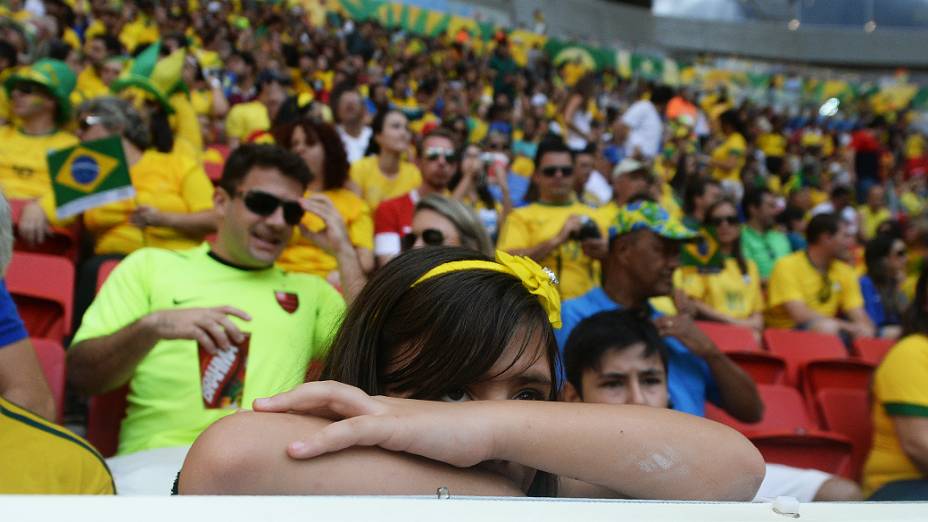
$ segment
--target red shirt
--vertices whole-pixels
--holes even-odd
[[[383,201],[377,208],[374,215],[374,254],[378,256],[395,256],[401,252],[401,241],[404,236],[412,231],[412,224],[415,207],[419,200],[419,195],[415,189],[406,194]]]

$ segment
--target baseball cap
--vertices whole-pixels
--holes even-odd
[[[612,175],[613,179],[617,178],[625,174],[641,170],[649,171],[648,166],[643,163],[631,158],[624,158],[613,170]]]
[[[637,201],[621,207],[610,229],[610,237],[612,237],[634,231],[644,229],[650,230],[659,236],[675,240],[690,240],[698,237],[698,233],[688,228],[678,219],[670,215],[668,211],[653,201]]]

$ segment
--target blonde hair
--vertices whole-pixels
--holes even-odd
[[[451,222],[460,234],[462,246],[482,253],[492,257],[495,251],[493,243],[480,221],[474,212],[460,202],[456,200],[436,194],[430,194],[421,199],[416,207],[417,211],[421,209],[428,209],[440,214]]]

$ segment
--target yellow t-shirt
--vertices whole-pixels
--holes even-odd
[[[747,147],[746,139],[739,133],[734,132],[726,138],[724,142],[716,147],[711,154],[712,159],[718,161],[723,161],[733,158],[737,158],[737,162],[735,167],[731,169],[727,169],[714,168],[712,174],[714,178],[721,181],[724,180],[740,181],[740,176],[741,170],[745,163]]]
[[[787,141],[786,137],[779,133],[772,132],[760,135],[757,140],[757,147],[768,157],[783,157],[786,155]]]
[[[417,166],[409,162],[401,161],[398,174],[390,178],[386,177],[380,170],[377,155],[371,155],[358,160],[352,163],[349,175],[351,180],[361,191],[362,198],[366,202],[370,209],[374,210],[382,201],[405,194],[421,185],[422,181],[421,174]]]
[[[210,116],[212,109],[213,97],[212,92],[208,89],[198,89],[190,91],[190,102],[196,115],[199,116]]]
[[[861,205],[858,209],[861,230],[863,234],[864,239],[868,240],[872,238],[876,235],[876,231],[879,225],[892,218],[890,211],[886,207],[881,208],[874,213],[868,205]]]
[[[892,417],[928,417],[928,337],[917,334],[905,337],[892,348],[875,372],[873,383],[873,402],[872,415],[874,431],[872,447],[863,470],[863,486],[865,495],[869,495],[887,483],[900,480],[925,479],[924,475],[905,453],[900,444]]]
[[[791,328],[796,326],[785,310],[784,303],[792,301],[801,301],[817,313],[826,317],[836,317],[839,311],[845,312],[860,308],[864,305],[858,279],[852,267],[841,261],[833,261],[828,270],[827,280],[831,286],[831,291],[823,289],[827,279],[810,263],[805,250],[788,255],[778,260],[774,266],[768,285],[768,304],[766,316],[766,326],[774,328]]]
[[[177,92],[170,97],[169,101],[175,113],[170,117],[170,124],[174,132],[175,144],[173,151],[189,154],[198,162],[202,162],[203,142],[202,132],[196,112],[188,96],[182,92]]]
[[[270,130],[270,119],[266,108],[260,101],[251,101],[253,102],[240,103],[233,106],[229,111],[226,117],[226,132],[228,136],[238,138],[241,142],[245,142],[254,132]]]
[[[28,135],[10,126],[2,126],[0,130],[0,187],[7,199],[38,199],[50,220],[54,223],[54,198],[45,155],[50,151],[69,147],[77,144],[78,140],[74,135],[60,130],[48,135],[34,136]]]
[[[72,103],[75,107],[84,101],[98,97],[111,95],[110,90],[102,81],[92,66],[88,66],[78,75],[77,80],[76,87],[71,96]]]
[[[716,311],[737,319],[745,319],[756,313],[762,312],[764,307],[759,274],[756,264],[750,260],[745,260],[748,274],[742,274],[736,259],[730,258],[725,260],[724,268],[718,273],[705,274],[694,270],[681,271],[683,281],[681,286],[687,295],[706,304]]]
[[[115,494],[115,489],[112,477],[102,457],[89,443],[62,427],[54,424],[0,397],[0,453],[3,457],[0,461],[0,490],[5,494]]]
[[[350,241],[357,248],[373,250],[373,222],[370,210],[366,203],[350,190],[342,188],[321,192],[330,199],[346,224]],[[324,278],[331,272],[338,269],[337,259],[303,237],[296,227],[289,244],[277,261],[278,266],[288,271],[311,273]],[[317,216],[307,211],[302,222],[309,229],[315,232],[324,229],[324,222]]]
[[[572,215],[588,216],[596,222],[605,237],[606,225],[603,212],[578,202],[572,202],[564,205],[555,205],[540,203],[535,203],[516,209],[509,214],[502,227],[499,238],[498,249],[506,251],[530,248],[554,237],[560,232],[568,218]],[[560,282],[559,288],[562,299],[568,299],[582,295],[600,284],[600,263],[584,254],[579,241],[569,240],[553,250],[540,264],[554,271]]]
[[[161,36],[156,22],[144,15],[139,15],[136,19],[131,22],[124,25],[122,30],[119,35],[119,40],[130,53],[138,46],[155,42]]]
[[[144,231],[129,222],[130,215],[140,205],[150,206],[163,212],[178,213],[196,213],[212,208],[213,186],[200,165],[185,155],[160,153],[154,150],[147,150],[138,162],[130,168],[130,175],[137,194],[134,200],[126,200],[112,203],[84,212],[84,223],[89,233],[94,237],[95,254],[128,254],[142,247],[157,247],[173,250],[182,250],[195,247],[202,242],[202,238],[189,237],[172,228],[158,227],[148,227]]]

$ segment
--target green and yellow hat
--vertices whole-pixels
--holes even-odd
[[[161,43],[157,41],[150,45],[134,59],[125,71],[110,87],[115,94],[132,87],[140,89],[150,95],[161,104],[169,114],[174,112],[168,98],[179,89],[183,89],[182,80],[185,53],[184,49],[179,49],[163,59],[158,59],[160,53]]]
[[[41,59],[29,66],[24,66],[17,69],[4,81],[4,87],[9,97],[13,88],[18,83],[29,82],[41,85],[49,90],[55,99],[56,103],[56,122],[61,125],[70,119],[72,107],[70,101],[70,95],[76,84],[76,77],[73,71],[63,61],[52,59]]]
[[[610,229],[610,238],[619,235],[638,230],[647,229],[662,237],[675,240],[691,240],[698,237],[698,233],[685,226],[680,220],[672,216],[662,207],[656,203],[649,201],[638,201],[621,207]]]

